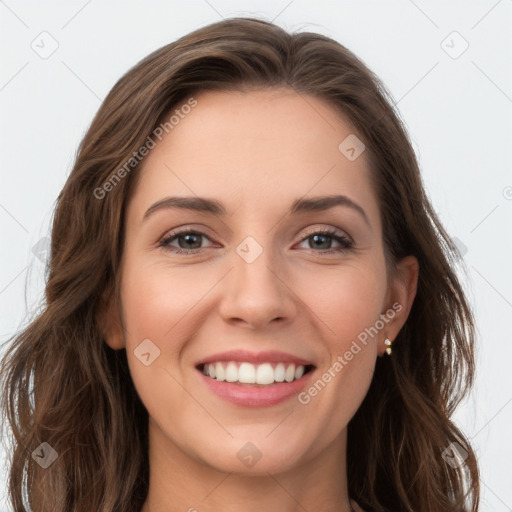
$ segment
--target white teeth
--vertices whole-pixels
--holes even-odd
[[[227,366],[226,371],[226,381],[229,382],[234,382],[238,381],[238,369],[237,365],[233,362],[229,362]]]
[[[283,382],[285,378],[285,373],[286,369],[283,363],[278,363],[275,368],[274,371],[274,378],[276,382]]]
[[[239,373],[238,380],[241,383],[256,383],[256,370],[253,364],[247,363],[241,363],[237,373]]]
[[[295,365],[289,365],[286,369],[285,375],[285,379],[287,382],[291,382],[294,380],[295,372]]]
[[[267,363],[258,366],[256,373],[256,384],[272,384],[274,381],[274,371],[271,365]]]
[[[226,363],[218,362],[205,364],[203,367],[203,374],[219,381],[236,382],[247,384],[272,385],[275,382],[291,382],[301,378],[304,374],[306,368],[302,365],[279,363],[275,365],[268,363],[264,363],[256,365],[246,362],[238,363],[233,361]]]
[[[226,377],[225,376],[225,372],[224,368],[220,362],[217,362],[215,365],[215,369],[216,379],[219,381],[224,381]]]
[[[303,365],[300,365],[296,368],[294,376],[296,380],[302,377],[305,369]]]

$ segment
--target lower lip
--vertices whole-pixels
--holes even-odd
[[[198,370],[205,383],[211,391],[224,400],[233,404],[244,407],[267,407],[275,405],[284,401],[298,394],[305,388],[314,372],[314,368],[302,377],[289,383],[287,382],[278,383],[264,387],[258,387],[247,385],[241,385],[224,381],[219,381],[203,374],[200,370]]]

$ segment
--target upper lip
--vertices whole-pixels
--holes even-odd
[[[298,365],[314,365],[311,361],[291,354],[279,351],[271,351],[253,352],[241,349],[239,350],[232,350],[211,355],[197,362],[195,366],[222,361],[248,362],[253,364],[269,362],[281,363],[292,363]]]

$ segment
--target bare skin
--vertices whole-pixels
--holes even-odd
[[[412,256],[401,261],[395,274],[386,272],[379,205],[371,184],[366,153],[350,162],[337,148],[354,129],[331,107],[320,100],[285,90],[240,92],[204,92],[196,96],[198,104],[146,157],[140,181],[127,207],[125,241],[121,270],[122,317],[115,321],[113,309],[106,342],[114,349],[126,348],[133,382],[149,414],[150,488],[142,512],[226,512],[295,511],[350,512],[346,468],[347,425],[359,407],[371,383],[377,356],[383,356],[386,338],[393,340],[404,325],[417,289],[418,263]],[[242,407],[224,401],[207,387],[195,363],[215,353],[240,348],[255,352],[277,349],[314,362],[317,379],[351,348],[360,333],[372,326],[397,303],[402,308],[366,343],[308,403],[301,403],[295,396],[271,407]],[[223,202],[227,215],[167,208],[158,209],[144,219],[145,211],[167,196],[205,197]],[[367,219],[354,207],[336,206],[328,210],[288,213],[295,199],[334,195],[345,195],[364,210]],[[161,351],[152,364],[144,366],[133,351],[147,338]],[[263,251],[250,264],[235,250],[250,235]],[[262,456],[251,468],[241,462],[236,453],[250,441]],[[312,235],[330,228],[354,243],[349,250],[329,234],[318,248]],[[178,227],[183,231],[165,246],[157,245]],[[187,242],[183,236],[191,231],[205,233]],[[191,254],[177,254],[171,250],[190,248]]]

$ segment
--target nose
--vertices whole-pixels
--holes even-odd
[[[239,324],[254,329],[263,329],[275,324],[284,325],[293,321],[298,311],[297,298],[293,291],[293,286],[287,273],[283,270],[283,266],[276,266],[276,261],[271,258],[270,251],[263,251],[255,260],[250,263],[237,255],[234,260],[234,267],[224,281],[223,298],[220,307],[220,313],[224,321],[233,324]]]

